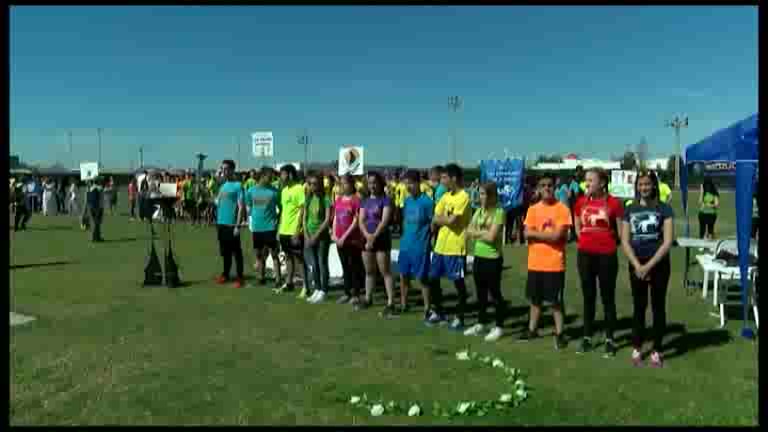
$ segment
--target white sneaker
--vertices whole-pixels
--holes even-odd
[[[317,304],[322,302],[325,298],[325,292],[321,291],[322,290],[317,290],[316,293],[310,301],[313,304]]]
[[[315,301],[315,300],[320,292],[319,290],[315,290],[312,294],[312,295],[307,298],[307,302],[312,303],[316,302]]]
[[[483,329],[483,325],[478,323],[474,325],[465,331],[464,334],[466,336],[475,336],[479,335],[482,331]]]
[[[503,333],[501,328],[494,326],[488,334],[484,339],[485,341],[490,342],[496,341],[501,337]]]

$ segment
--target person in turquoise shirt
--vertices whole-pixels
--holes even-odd
[[[223,272],[217,279],[217,283],[222,284],[226,283],[229,279],[233,255],[235,260],[237,275],[234,284],[235,288],[242,288],[244,271],[243,264],[243,255],[240,241],[239,226],[244,217],[244,205],[242,184],[235,177],[235,162],[231,160],[223,160],[221,167],[224,182],[219,189],[215,202],[217,207],[217,230],[220,253],[223,259]]]
[[[569,184],[563,181],[559,176],[557,179],[557,184],[555,194],[557,200],[567,206],[569,206],[570,202],[569,197]]]
[[[258,174],[254,171],[252,175],[254,182],[258,177],[258,182],[248,187],[245,193],[245,204],[249,213],[249,228],[252,234],[253,247],[256,258],[254,268],[260,277],[259,283],[263,286],[266,282],[266,263],[267,251],[271,256],[274,264],[274,270],[276,274],[276,286],[280,286],[282,280],[279,262],[279,245],[277,239],[278,211],[278,193],[270,184],[272,176],[272,170],[268,167],[263,167]]]

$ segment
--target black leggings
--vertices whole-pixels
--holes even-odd
[[[217,225],[218,234],[218,238],[220,253],[223,259],[223,269],[222,276],[229,279],[229,275],[232,265],[232,258],[234,255],[236,267],[237,277],[242,279],[244,274],[243,254],[239,235],[235,236],[234,231],[234,226]]]
[[[643,334],[645,330],[645,317],[650,291],[651,308],[653,316],[653,351],[660,351],[662,347],[662,342],[666,327],[666,297],[671,270],[669,257],[667,254],[649,273],[650,281],[641,281],[635,275],[634,269],[630,263],[629,269],[634,309],[633,318],[632,344],[635,349],[640,350],[643,342]],[[645,264],[650,259],[639,259],[641,264]]]
[[[336,248],[340,259],[343,272],[344,290],[346,296],[359,296],[364,285],[364,281],[365,275],[364,270],[364,266],[362,258],[362,250],[358,247],[344,245],[346,246]]]
[[[26,206],[21,204],[17,204],[15,213],[14,228],[17,232],[20,228],[25,230],[27,224],[31,218],[32,214]]]
[[[501,257],[494,259],[475,257],[473,267],[473,274],[478,297],[479,315],[479,324],[488,324],[487,309],[488,297],[489,291],[494,303],[495,313],[495,325],[502,328],[505,312],[505,303],[501,293],[501,277],[503,262]]]
[[[699,213],[699,228],[700,238],[704,238],[705,234],[709,233],[710,236],[714,236],[714,228],[717,218],[717,214],[709,214]]]
[[[602,301],[605,318],[605,331],[607,339],[612,339],[616,323],[616,305],[615,301],[616,281],[618,270],[618,261],[616,253],[608,255],[592,254],[579,251],[577,257],[577,262],[583,295],[584,307],[584,337],[591,337],[593,333],[593,327],[596,311],[597,286],[599,281],[600,296]]]

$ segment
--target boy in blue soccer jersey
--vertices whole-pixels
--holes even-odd
[[[401,298],[400,313],[407,312],[408,308],[407,298],[411,278],[416,278],[422,281],[422,293],[425,310],[425,317],[430,308],[429,288],[426,282],[428,280],[431,248],[430,241],[430,229],[434,208],[434,202],[420,190],[420,177],[418,171],[408,171],[405,177],[408,195],[404,202],[402,223],[403,227],[398,260],[398,265],[400,276]]]

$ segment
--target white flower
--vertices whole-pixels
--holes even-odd
[[[506,369],[507,373],[511,375],[517,375],[518,371],[516,368],[511,367]]]
[[[456,359],[459,360],[463,361],[468,360],[470,359],[469,355],[467,351],[462,351],[457,353],[456,354]]]
[[[461,404],[460,402],[457,408],[457,412],[460,414],[464,414],[470,406],[471,404],[468,402],[462,402]]]
[[[498,368],[499,367],[504,367],[504,365],[503,361],[497,358],[493,360],[492,367]]]
[[[502,394],[499,400],[501,402],[510,402],[512,399],[512,395],[510,394]]]
[[[515,381],[514,385],[517,386],[524,386],[525,384],[525,382],[523,380],[519,379]]]
[[[481,362],[486,363],[486,364],[491,362],[491,357],[487,356],[480,358]]]
[[[374,416],[380,416],[384,413],[385,409],[383,408],[385,407],[380,404],[376,404],[378,405],[374,405],[371,409],[371,415]]]
[[[421,408],[416,404],[415,404],[409,409],[408,414],[408,416],[412,417],[421,415]]]
[[[350,400],[350,403],[354,405],[354,404],[358,404],[361,400],[362,399],[358,396],[352,396]]]
[[[521,398],[526,398],[527,396],[527,392],[523,389],[521,388],[516,391],[516,395]]]

